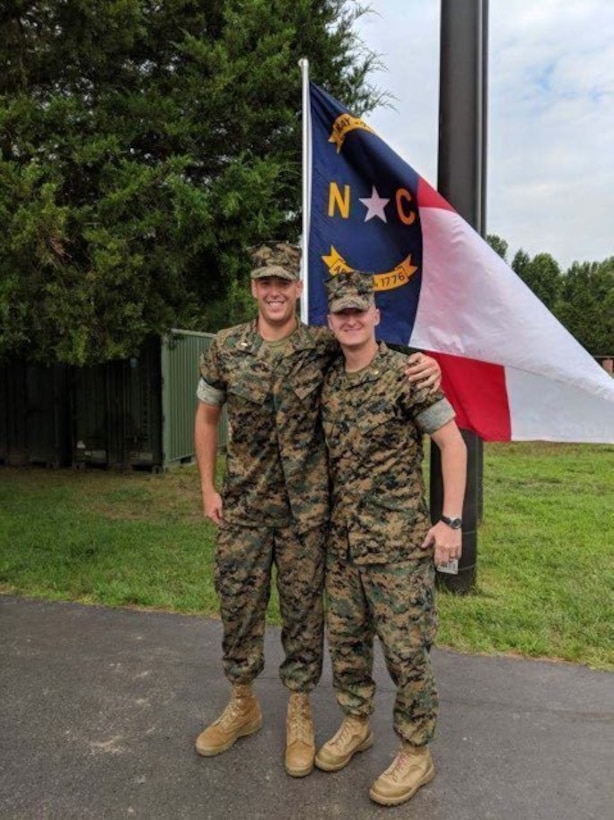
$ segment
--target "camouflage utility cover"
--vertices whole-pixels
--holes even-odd
[[[300,268],[301,252],[299,247],[288,242],[278,241],[270,241],[250,249],[250,255],[252,264],[251,279],[270,277],[276,277],[296,281],[300,279]]]
[[[356,271],[348,273],[341,273],[328,279],[325,283],[329,312],[336,313],[345,309],[354,308],[360,310],[366,310],[374,303],[373,276]]]
[[[441,393],[433,394],[412,387],[405,376],[406,358],[380,343],[378,353],[368,367],[354,374],[345,374],[343,357],[334,362],[325,380],[322,396],[322,417],[329,457],[329,467],[332,483],[332,520],[334,544],[345,544],[351,558],[357,563],[385,563],[425,557],[420,546],[430,526],[421,467],[423,454],[422,434],[434,432],[455,416],[451,406]],[[336,528],[347,534],[347,538],[335,536]]]
[[[294,520],[300,532],[304,532],[326,521],[328,513],[328,480],[325,448],[319,416],[321,390],[325,372],[338,347],[327,329],[301,325],[288,339],[280,355],[273,356],[270,349],[257,332],[256,322],[220,331],[201,359],[198,398],[210,404],[227,404],[230,435],[223,491],[225,521],[243,525],[286,526]]]

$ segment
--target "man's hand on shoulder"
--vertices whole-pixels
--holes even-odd
[[[431,393],[436,393],[441,384],[441,369],[437,361],[424,353],[416,352],[409,356],[405,372],[410,382],[420,389],[426,389]]]

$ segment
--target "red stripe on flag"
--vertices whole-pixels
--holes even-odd
[[[453,406],[457,415],[456,421],[460,428],[472,430],[486,441],[511,441],[511,420],[505,380],[505,372],[502,366],[430,351],[433,357],[439,361],[442,371],[442,389]]]
[[[438,191],[433,188],[424,178],[420,177],[418,184],[417,197],[419,207],[433,207],[451,211],[455,210],[441,195]]]

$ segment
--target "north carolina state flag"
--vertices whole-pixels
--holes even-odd
[[[484,439],[494,441],[539,439],[557,441],[614,443],[614,381],[564,328],[513,271],[425,180],[397,155],[363,120],[355,117],[319,87],[310,82],[311,187],[308,244],[308,322],[323,325],[327,311],[324,279],[351,268],[373,276],[382,321],[378,330],[381,339],[425,349],[439,360],[443,374],[443,388],[454,406],[459,426],[474,431]]]

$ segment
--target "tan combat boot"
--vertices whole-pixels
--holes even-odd
[[[260,706],[252,690],[251,684],[245,685],[234,685],[230,701],[219,718],[199,735],[196,741],[196,751],[203,756],[214,756],[223,752],[230,748],[238,738],[253,734],[261,728],[262,722],[262,716]]]
[[[315,760],[316,766],[325,771],[334,772],[343,768],[348,764],[355,753],[366,750],[372,746],[374,741],[368,718],[348,714],[344,719],[337,733],[318,750]]]
[[[404,742],[397,755],[389,767],[373,784],[369,793],[370,798],[376,803],[387,806],[398,805],[410,799],[421,786],[431,781],[435,775],[434,765],[428,747],[414,747]]]
[[[288,774],[294,777],[303,777],[309,774],[313,769],[315,752],[315,745],[314,732],[309,695],[302,693],[291,693],[289,701],[287,715],[287,742],[285,758],[285,767]]]

